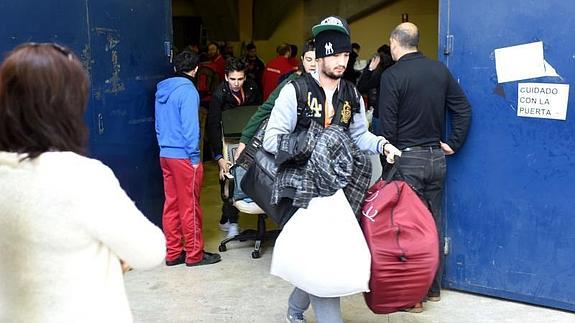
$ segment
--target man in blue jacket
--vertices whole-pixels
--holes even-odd
[[[221,260],[220,255],[203,251],[204,243],[202,235],[202,213],[200,205],[200,193],[203,176],[203,167],[201,162],[199,144],[200,140],[199,117],[199,95],[192,81],[198,69],[199,58],[195,53],[187,52],[182,52],[174,58],[174,68],[176,75],[158,83],[155,98],[155,125],[158,142],[160,149],[160,162],[163,173],[164,182],[165,200],[163,212],[163,227],[167,246],[166,265],[171,266],[185,263],[188,267],[215,263]]]

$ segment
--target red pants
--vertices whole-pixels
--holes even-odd
[[[167,248],[166,260],[176,260],[184,249],[186,253],[186,263],[193,263],[203,260],[203,255],[204,243],[202,235],[202,213],[200,205],[200,191],[203,178],[203,165],[192,166],[189,159],[185,159],[165,158],[161,157],[160,162],[163,173],[165,198],[163,213],[163,230],[166,238]]]

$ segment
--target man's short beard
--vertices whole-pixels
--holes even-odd
[[[343,73],[340,73],[342,74],[338,76],[333,73],[334,72],[328,71],[322,71],[324,75],[331,79],[336,80],[340,79],[343,75]]]

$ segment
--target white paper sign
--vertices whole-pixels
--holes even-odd
[[[537,42],[514,46],[495,49],[496,71],[497,71],[498,83],[502,83],[514,81],[541,77],[546,76],[558,76],[555,70],[544,58],[543,42]]]
[[[532,83],[518,83],[518,104],[517,115],[523,117],[542,118],[560,120],[566,120],[569,91],[569,84]]]

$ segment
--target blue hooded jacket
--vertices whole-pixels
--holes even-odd
[[[157,89],[155,97],[155,125],[158,142],[160,149],[160,157],[183,159],[190,159],[192,164],[196,165],[200,163],[200,148],[199,103],[199,95],[193,83],[188,79],[184,77],[173,77],[157,83]]]

